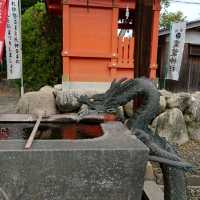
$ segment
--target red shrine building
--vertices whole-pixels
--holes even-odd
[[[62,16],[63,28],[62,46],[63,76],[63,82],[64,82],[76,87],[82,85],[86,87],[93,85],[94,87],[103,86],[109,83],[115,78],[120,78],[124,77],[131,78],[142,76],[148,77],[152,79],[156,79],[157,59],[158,36],[159,26],[160,4],[160,0],[46,0],[47,9],[50,13]]]

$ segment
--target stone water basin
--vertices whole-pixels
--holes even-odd
[[[144,178],[145,167],[148,159],[148,150],[144,144],[130,134],[129,130],[120,122],[103,122],[103,118],[95,118],[78,121],[76,117],[66,116],[64,120],[55,123],[55,117],[53,123],[50,123],[51,119],[45,120],[41,123],[40,133],[34,141],[31,149],[27,150],[24,149],[26,140],[34,124],[35,119],[31,118],[24,120],[20,119],[21,127],[21,131],[17,133],[9,132],[12,128],[13,131],[19,123],[12,119],[6,120],[6,116],[0,115],[0,127],[4,129],[4,138],[0,139],[0,199],[4,200],[87,200],[141,200]],[[96,134],[91,134],[93,129]]]

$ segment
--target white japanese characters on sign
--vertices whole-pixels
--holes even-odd
[[[168,62],[167,79],[176,80],[176,81],[179,80],[179,77],[182,60],[184,48],[186,31],[186,22],[180,22],[178,23],[173,23],[171,29],[170,40],[170,44]]]
[[[22,72],[22,61],[21,42],[21,36],[20,29],[21,25],[20,22],[19,7],[18,0],[10,0],[9,2],[8,15],[7,23],[6,36],[6,40],[5,38],[6,43],[6,47],[7,67],[7,79],[17,79],[21,78]]]

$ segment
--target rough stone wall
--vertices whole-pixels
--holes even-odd
[[[191,139],[200,141],[200,92],[191,93],[171,93],[165,90],[161,90],[160,105],[160,114],[156,117],[152,123],[152,129],[158,134],[164,137],[171,142],[175,143],[179,145],[183,144],[187,142]]]
[[[180,145],[186,143],[191,139],[195,140],[200,141],[200,92],[191,93],[172,93],[165,90],[160,90],[160,112],[158,116],[154,119],[150,127],[155,133],[165,138],[169,141],[176,144]],[[88,95],[90,96],[97,93],[103,92],[105,91],[71,90],[62,89],[61,85],[57,85],[53,88],[48,86],[42,87],[39,91],[26,93],[19,101],[17,108],[17,113],[27,113],[36,114],[41,110],[45,111],[48,115],[52,114],[61,113],[80,112],[82,109],[80,104],[78,103],[77,98],[81,95]],[[128,104],[123,107],[123,109],[120,109],[121,115],[128,118],[132,116],[133,112],[133,102],[129,102]]]

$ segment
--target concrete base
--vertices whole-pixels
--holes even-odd
[[[128,130],[118,121],[113,123],[102,124],[102,128],[104,133],[102,137],[93,139],[69,141],[63,140],[51,140],[46,141],[42,140],[34,141],[33,146],[31,150],[23,150],[25,141],[15,140],[0,141],[0,200],[141,200],[141,195],[143,187],[145,169],[148,158],[148,149],[138,140],[130,136]]]
[[[144,190],[145,194],[149,200],[164,200],[164,191],[159,187],[161,186],[157,185],[154,181],[145,181],[144,186]]]
[[[78,90],[89,91],[93,92],[91,91],[96,91],[103,92],[103,93],[108,89],[109,89],[111,82],[75,82],[70,81],[66,82],[63,82],[62,85],[63,89],[72,90]]]

